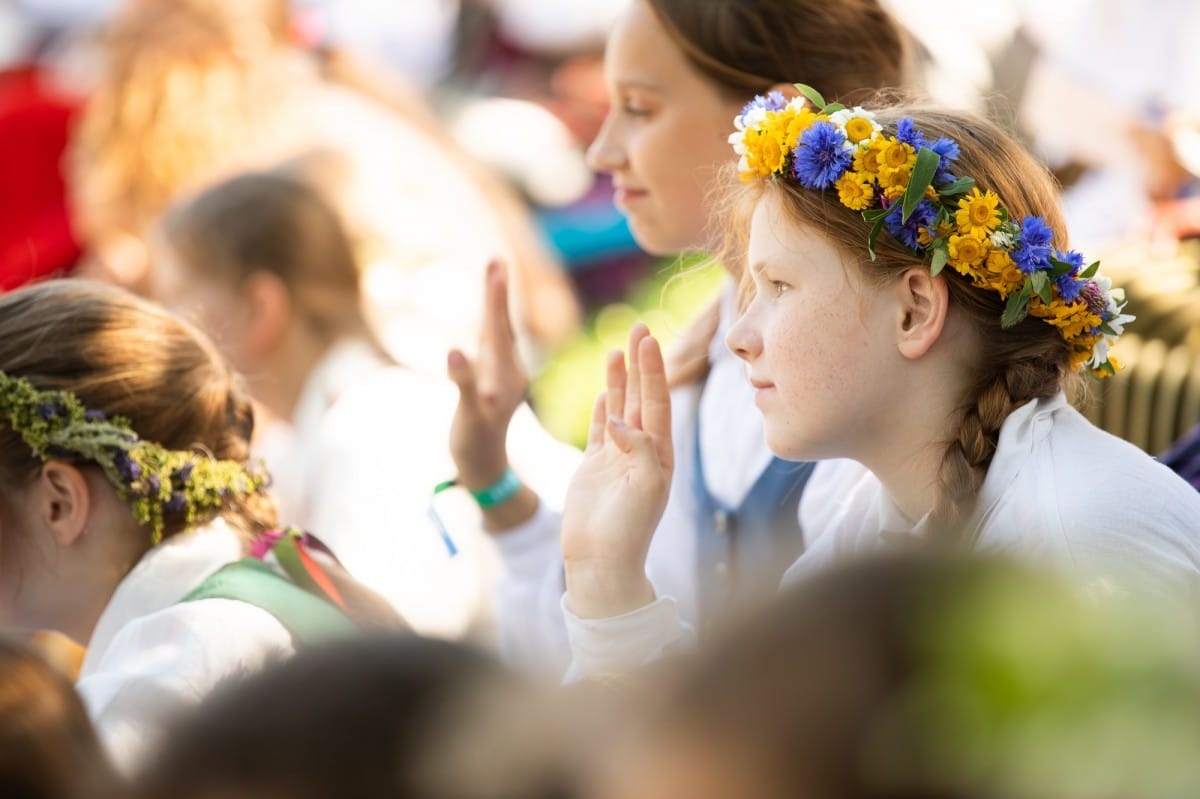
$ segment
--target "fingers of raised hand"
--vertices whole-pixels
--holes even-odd
[[[598,395],[594,404],[588,435],[586,451],[590,454],[603,446],[607,415],[607,395],[605,391]]]
[[[627,378],[624,354],[619,350],[614,350],[608,354],[606,362],[606,416],[623,416],[625,411]]]
[[[457,386],[460,394],[460,401],[467,402],[474,402],[476,394],[476,382],[474,366],[467,358],[464,353],[457,349],[451,349],[447,355],[447,373],[452,382]]]
[[[631,427],[638,428],[642,427],[641,408],[641,370],[639,360],[639,348],[642,341],[649,337],[650,333],[648,328],[643,323],[637,323],[631,328],[627,350],[629,359],[628,374],[626,384],[626,390],[624,416],[625,423]]]
[[[662,351],[654,337],[646,336],[639,340],[638,357],[640,380],[641,427],[652,439],[660,463],[667,469],[673,468],[674,455],[671,437],[671,411],[669,389]]]
[[[508,281],[507,270],[502,261],[495,259],[488,264],[485,279],[485,291],[482,323],[480,330],[480,352],[494,360],[498,368],[506,369],[511,366],[518,367],[515,349],[515,338],[508,307]]]

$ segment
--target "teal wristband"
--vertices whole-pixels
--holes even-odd
[[[519,490],[522,484],[512,468],[508,467],[499,479],[494,483],[478,491],[471,490],[470,493],[481,508],[485,509],[499,505],[511,499]]]

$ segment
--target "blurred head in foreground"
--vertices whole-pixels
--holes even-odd
[[[782,596],[768,611],[723,640],[696,662],[645,729],[608,771],[595,795],[604,799],[782,799],[786,797],[972,798],[1122,799],[1200,795],[1200,642],[1193,615],[1139,605],[998,561],[905,557],[865,561],[818,576]]]

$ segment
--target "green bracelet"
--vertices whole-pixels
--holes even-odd
[[[499,479],[492,484],[478,491],[473,490],[469,491],[479,506],[484,509],[499,505],[514,497],[521,487],[522,483],[511,467],[508,467]]]

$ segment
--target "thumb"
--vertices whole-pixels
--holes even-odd
[[[457,349],[451,349],[447,356],[447,375],[458,388],[462,401],[474,401],[477,392],[475,371],[473,366],[462,351]]]

